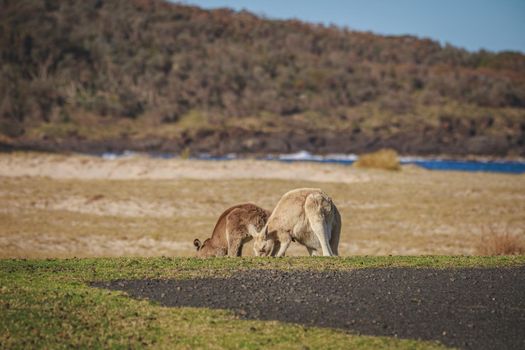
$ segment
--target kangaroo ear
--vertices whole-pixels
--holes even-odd
[[[264,228],[263,233],[262,235],[264,239],[267,239],[268,237],[268,228],[267,224]]]
[[[193,242],[194,245],[197,249],[197,251],[201,248],[202,244],[199,239],[195,239]]]

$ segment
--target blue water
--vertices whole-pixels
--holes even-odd
[[[400,162],[403,164],[414,164],[426,169],[435,170],[465,171],[472,172],[495,172],[519,174],[525,173],[525,162],[497,161],[486,161],[488,162],[473,161],[437,160],[429,159],[427,160],[417,160],[405,162]]]
[[[453,160],[425,158],[401,158],[401,164],[413,164],[426,169],[441,171],[487,172],[518,174],[525,173],[525,162],[513,161],[482,161],[460,160]],[[350,165],[356,161],[357,157],[353,155],[347,155],[325,156],[313,155],[307,152],[303,151],[295,154],[261,157],[257,159],[287,162],[311,162],[326,163]],[[219,161],[224,161],[238,159],[236,155],[232,154],[218,157],[206,155],[204,154],[192,159]],[[132,156],[136,153],[126,151],[122,153],[107,153],[100,155],[106,159],[112,159]],[[170,159],[178,156],[172,153],[150,153],[149,156],[153,158]]]
[[[429,170],[477,172],[492,172],[505,173],[520,174],[525,173],[525,162],[503,161],[465,161],[453,160],[431,159],[418,159],[416,160],[401,160],[400,163],[404,165],[409,164],[413,164]],[[275,159],[284,162],[293,162],[302,161],[326,163],[344,164],[349,165],[355,162],[355,160],[346,160],[325,158],[325,159],[314,160],[306,159],[301,160],[289,159]]]

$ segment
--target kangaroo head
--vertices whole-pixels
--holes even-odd
[[[255,238],[253,246],[254,254],[256,256],[269,256],[272,252],[274,248],[275,242],[273,238],[268,234],[268,228],[266,225],[261,231],[257,233],[254,237]]]
[[[197,249],[197,257],[205,258],[210,257],[214,257],[223,256],[227,255],[227,250],[219,248],[213,245],[212,241],[208,238],[208,239],[201,243],[199,239],[194,239],[194,244]]]

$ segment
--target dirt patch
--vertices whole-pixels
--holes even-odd
[[[98,199],[78,197],[73,196],[65,199],[60,199],[53,202],[46,200],[41,202],[37,202],[32,206],[39,209],[54,210],[60,210],[106,216],[141,217],[152,217],[161,218],[170,217],[175,214],[175,209],[168,203],[156,203],[144,201],[120,200],[108,200],[101,197]]]
[[[187,241],[183,242],[164,239],[156,239],[149,237],[126,238],[99,236],[95,235],[71,237],[65,237],[58,235],[44,235],[24,237],[0,236],[0,244],[3,248],[0,252],[0,258],[21,258],[25,257],[28,251],[33,252],[32,256],[40,258],[57,257],[104,257],[127,256],[139,256],[143,257],[154,256],[178,256],[193,255],[194,249],[192,242]]]
[[[177,306],[204,307],[234,310],[240,317],[248,319],[276,320],[314,326],[338,328],[362,334],[439,341],[448,346],[470,349],[525,349],[525,267],[496,269],[456,269],[448,270],[395,268],[321,272],[301,271],[266,271],[254,270],[239,273],[229,278],[207,278],[188,280],[136,280],[93,283],[92,286],[125,291],[132,297],[152,299],[166,306]]]

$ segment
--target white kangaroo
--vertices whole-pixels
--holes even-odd
[[[253,248],[256,256],[266,256],[270,255],[278,257],[284,256],[291,242],[295,241],[305,246],[310,255],[317,255],[321,252],[323,256],[337,256],[341,225],[341,218],[338,210],[330,198],[319,189],[307,188],[303,188],[290,191],[283,195],[272,213],[263,229],[254,235],[255,241]]]

